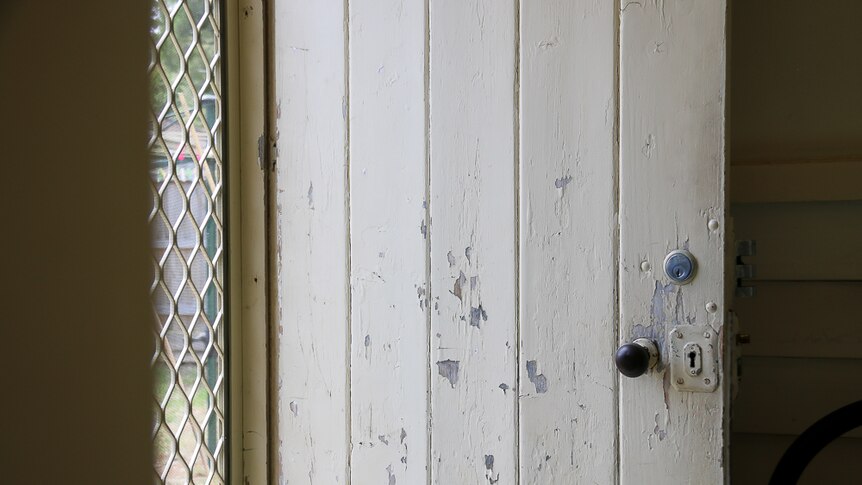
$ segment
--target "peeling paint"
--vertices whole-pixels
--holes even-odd
[[[279,134],[280,133],[276,132],[276,139],[271,143],[270,151],[271,163],[269,163],[269,167],[273,173],[275,172],[280,152],[279,153],[278,140]],[[281,206],[277,206],[277,210],[281,210]]]
[[[396,485],[396,478],[394,474],[393,475],[392,465],[387,465],[386,469],[388,476],[388,485]]]
[[[465,256],[467,260],[468,264],[472,264],[472,259],[471,261],[473,249],[469,246],[465,248]]]
[[[447,260],[450,268],[454,266],[456,262],[455,258],[451,250],[447,254]]]
[[[378,437],[379,441],[383,443],[384,445],[388,445],[389,443],[389,441],[386,435],[379,435]]]
[[[266,150],[266,140],[265,135],[261,134],[258,139],[258,162],[261,170],[265,170],[265,164],[266,158],[265,154]]]
[[[289,404],[289,407],[290,411],[295,415],[293,416],[298,416],[298,405],[295,401],[291,401]]]
[[[641,150],[643,154],[648,160],[651,159],[653,152],[655,148],[655,136],[652,134],[648,134],[644,141],[644,144]]]
[[[665,406],[665,410],[669,412],[670,402],[669,398],[670,380],[670,372],[665,372],[663,379],[663,398]]]
[[[486,469],[486,477],[490,484],[496,484],[499,480],[499,472],[495,476],[493,468],[495,459],[494,460],[494,455],[490,454],[484,456],[484,462]]]
[[[660,349],[665,349],[666,333],[674,326],[696,324],[696,316],[689,314],[686,310],[682,287],[671,284],[663,285],[659,281],[655,281],[655,285],[650,305],[650,325],[634,325],[633,330],[633,338],[642,337],[652,339],[658,343]],[[658,371],[663,367],[665,363],[660,363]]]
[[[313,182],[309,182],[309,187],[307,193],[308,207],[313,210],[314,210],[313,192]]]
[[[428,302],[426,298],[426,290],[424,286],[416,285],[417,292],[418,302],[420,310],[424,311]]]
[[[507,384],[503,383],[501,383],[498,387],[504,392],[504,396],[509,388],[510,390],[510,388]]]
[[[459,299],[463,304],[463,292],[462,290],[467,281],[467,279],[463,272],[459,272],[459,277],[455,280],[453,288],[454,289],[450,292]]]
[[[557,46],[558,42],[557,36],[553,38],[546,40],[540,41],[537,46],[541,49],[545,49]]]
[[[685,319],[684,310],[684,304],[683,300],[682,289],[680,288],[676,294],[676,298],[674,308],[674,315],[673,322],[674,326],[680,325]]]
[[[672,293],[674,285],[670,284],[662,286],[660,282],[656,280],[655,287],[651,303],[650,315],[652,323],[657,323],[664,324],[666,320],[664,308],[665,295]]]
[[[476,327],[480,327],[481,321],[487,321],[487,314],[480,303],[479,307],[471,307],[470,314],[470,325]]]
[[[454,389],[459,377],[459,368],[460,362],[451,360],[437,361],[438,371],[439,375],[447,379],[452,387]]]
[[[559,178],[555,179],[554,186],[558,189],[562,189],[566,187],[573,179],[574,178],[570,175],[566,175],[566,176]]]
[[[672,284],[662,285],[660,281],[656,281],[650,304],[650,325],[637,324],[632,327],[632,338],[647,338],[656,342],[660,350],[665,348],[666,334],[669,329],[669,325],[674,324],[684,313],[681,304],[681,288]],[[660,360],[656,370],[661,371],[667,363]],[[671,307],[671,300],[675,302]],[[673,311],[672,315],[669,310]]]
[[[660,428],[659,420],[660,421],[659,413],[655,413],[655,422],[656,424],[654,428],[653,433],[658,437],[659,441],[663,441],[667,436],[667,431]]]
[[[526,366],[529,380],[534,384],[536,392],[541,394],[547,392],[548,385],[546,377],[542,374],[537,374],[537,360],[532,360],[527,362]]]

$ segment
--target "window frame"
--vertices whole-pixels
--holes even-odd
[[[225,107],[225,152],[227,161],[226,206],[228,214],[226,221],[226,288],[229,322],[227,329],[228,362],[227,417],[228,449],[226,459],[226,476],[230,483],[268,483],[268,336],[266,190],[265,154],[260,144],[264,137],[266,123],[265,10],[262,0],[224,0],[222,38],[226,78]]]

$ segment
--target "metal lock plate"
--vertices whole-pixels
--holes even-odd
[[[669,335],[669,354],[668,359],[671,383],[676,390],[692,392],[713,392],[718,386],[718,337],[711,327],[699,325],[686,325],[673,328]]]

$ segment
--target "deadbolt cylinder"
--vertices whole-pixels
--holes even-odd
[[[672,282],[678,285],[683,285],[689,283],[695,276],[697,269],[697,262],[693,255],[688,250],[676,250],[669,253],[664,260],[664,267],[665,273]]]

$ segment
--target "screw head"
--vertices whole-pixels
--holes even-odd
[[[642,261],[640,264],[640,268],[642,272],[646,272],[650,271],[651,267],[651,264],[647,261]]]
[[[678,330],[675,334],[675,337],[679,339],[682,339],[683,337],[683,333],[679,331]]]
[[[682,384],[684,383],[684,379],[683,378],[679,378],[676,380],[677,384],[683,385]]]
[[[718,220],[714,219],[710,219],[708,222],[708,226],[709,230],[714,231],[718,230],[719,226],[720,226]]]
[[[711,382],[709,378],[705,378],[704,381],[704,383],[708,385]]]
[[[703,335],[706,339],[711,338],[711,333],[707,332],[706,331]]]
[[[714,302],[708,302],[705,307],[706,311],[709,313],[715,313],[718,309],[718,305]]]

